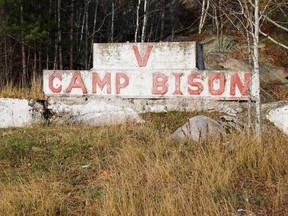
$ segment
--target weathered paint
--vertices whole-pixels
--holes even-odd
[[[114,70],[120,69],[127,70],[135,69],[138,70],[142,68],[151,69],[168,69],[172,70],[177,69],[196,69],[196,42],[174,42],[170,43],[164,42],[162,43],[98,43],[94,44],[93,51],[93,69]]]
[[[248,92],[250,81],[250,72],[216,71],[200,71],[178,70],[176,71],[168,70],[161,72],[153,70],[138,72],[134,70],[118,71],[95,70],[89,71],[49,71],[44,71],[44,91],[46,95],[73,96],[91,95],[96,96],[120,96],[126,98],[163,98],[180,97],[203,98],[228,99],[228,100],[239,99],[248,99]]]
[[[100,44],[94,44],[93,57],[93,68],[89,71],[44,71],[44,93],[49,96],[80,96],[84,95],[103,96],[117,96],[125,98],[166,98],[181,97],[215,99],[222,100],[226,99],[231,100],[244,100],[248,99],[248,90],[252,80],[249,72],[221,71],[199,71],[196,67],[196,44],[193,42],[184,42],[178,43],[122,43]],[[252,88],[252,96],[255,91]]]
[[[76,98],[71,98],[65,98],[74,100],[68,103],[65,99],[61,98],[61,101],[56,101],[50,100],[48,108],[53,114],[53,118],[50,120],[56,123],[82,123],[90,125],[99,126],[116,124],[120,124],[126,122],[135,122],[139,123],[143,121],[137,112],[132,109],[129,105],[129,103],[119,99],[115,99],[113,102],[106,100],[92,100],[88,99],[83,101],[78,102]]]
[[[247,108],[246,103],[239,103],[236,101],[208,100],[202,99],[193,99],[186,97],[175,97],[167,99],[168,98],[160,98],[156,100],[152,99],[135,98],[131,99],[116,97],[98,96],[96,97],[49,97],[48,104],[48,109],[52,109],[55,113],[59,112],[61,117],[62,110],[58,108],[65,104],[70,106],[75,105],[82,105],[87,103],[90,101],[94,101],[96,106],[100,109],[101,107],[103,108],[99,111],[104,113],[107,107],[102,107],[102,104],[106,104],[113,105],[117,107],[119,106],[129,108],[133,110],[138,113],[155,112],[181,111],[186,112],[205,111],[209,111],[213,110],[224,113],[228,115],[235,116],[240,113]],[[54,103],[53,108],[50,106]],[[85,111],[90,112],[90,109]],[[57,105],[56,108],[54,105]]]
[[[149,44],[149,46],[148,44],[143,58],[141,58],[139,50],[137,45],[133,45],[132,47],[134,51],[135,56],[137,60],[138,66],[140,67],[144,67],[146,66],[150,56],[151,52],[153,48],[153,45]]]
[[[1,113],[0,118],[0,128],[15,127],[20,127],[32,124],[35,121],[32,109],[28,104],[28,100],[22,99],[1,98],[0,99],[0,109]]]

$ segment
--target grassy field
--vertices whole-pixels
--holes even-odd
[[[263,144],[249,140],[245,134],[232,134],[223,140],[210,140],[200,143],[189,141],[172,141],[169,134],[178,126],[185,122],[192,113],[169,113],[154,115],[149,114],[145,116],[146,123],[141,125],[129,124],[119,126],[95,127],[80,125],[51,125],[39,124],[24,128],[16,128],[0,129],[0,215],[157,215],[240,215],[241,208],[248,215],[288,215],[288,138],[275,129],[271,128],[263,132]]]

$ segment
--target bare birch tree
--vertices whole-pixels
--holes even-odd
[[[248,52],[249,60],[251,55],[253,66],[252,76],[253,84],[253,88],[254,98],[252,98],[255,102],[255,131],[257,139],[261,142],[261,109],[260,86],[260,78],[259,55],[259,38],[260,34],[266,37],[276,44],[284,48],[287,48],[287,45],[280,42],[268,34],[261,30],[261,25],[265,22],[271,23],[275,26],[280,30],[288,32],[283,23],[281,24],[269,17],[274,10],[278,9],[283,8],[284,4],[287,8],[288,3],[280,3],[275,0],[269,0],[261,3],[261,8],[260,5],[260,1],[258,0],[253,1],[249,0],[239,0],[236,2],[229,2],[223,5],[218,3],[219,10],[232,24],[237,30],[244,30],[243,37],[246,37],[247,42],[248,46]],[[272,2],[274,2],[274,6],[272,6]],[[283,13],[283,17],[287,14]]]
[[[141,0],[138,0],[138,2],[136,12],[136,26],[134,39],[135,43],[138,41],[138,36],[139,26],[140,16],[139,14],[140,10]]]
[[[254,67],[253,74],[253,78],[255,90],[256,111],[256,126],[255,124],[256,137],[258,141],[261,141],[261,108],[260,87],[260,80],[259,59],[259,33],[260,27],[259,6],[259,0],[255,0],[254,13],[254,21],[251,22],[253,22],[254,30],[252,37],[253,37],[253,52],[254,50],[253,57],[253,63]]]
[[[143,10],[144,14],[143,19],[143,24],[142,28],[141,41],[142,43],[145,42],[146,24],[147,26],[147,0],[144,0],[144,6]]]
[[[202,32],[202,30],[204,26],[208,12],[210,5],[210,0],[202,0],[202,6],[200,20],[198,29],[198,33],[201,34]]]
[[[99,0],[96,0],[96,3],[94,13],[93,25],[92,30],[93,28],[91,38],[91,47],[90,49],[93,54],[93,45],[95,40],[96,28],[97,22],[98,10]],[[90,55],[89,62],[90,64],[92,61],[92,57],[94,56]]]
[[[279,42],[275,39],[262,31],[261,30],[261,20],[262,22],[266,20],[271,23],[275,25],[277,27],[287,32],[288,29],[284,27],[285,26],[279,24],[265,15],[265,12],[269,6],[272,0],[268,0],[266,4],[264,5],[263,10],[262,12],[260,9],[260,4],[259,0],[255,0],[254,4],[253,2],[249,0],[249,3],[251,7],[252,7],[254,11],[254,16],[252,20],[251,17],[246,15],[246,18],[250,24],[250,29],[253,29],[252,35],[253,45],[253,53],[252,57],[253,61],[253,78],[254,82],[253,84],[255,89],[254,93],[255,95],[256,111],[256,121],[255,130],[258,141],[261,141],[261,108],[260,85],[260,79],[259,56],[259,35],[261,34],[269,39],[276,44],[284,48],[288,49],[287,45],[284,44]],[[277,5],[277,7],[282,7],[279,5]],[[245,2],[246,6],[248,4]],[[246,12],[247,10],[247,6],[246,7]]]

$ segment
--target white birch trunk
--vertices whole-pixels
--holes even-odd
[[[80,36],[78,51],[79,53],[81,50],[81,49],[83,38],[84,31],[85,21],[86,19],[85,18],[86,14],[84,12],[81,26],[81,31]]]
[[[251,96],[252,82],[250,82],[249,91],[248,108],[248,126],[247,124],[248,131],[248,138],[250,138],[251,134],[252,123],[251,118],[252,120],[251,115]],[[246,37],[247,43],[248,61],[250,67],[252,63],[251,58],[251,44],[249,30],[246,30]],[[250,25],[248,25],[247,27],[248,29]]]
[[[147,22],[147,0],[144,0],[144,12],[143,23],[142,30],[141,41],[142,43],[145,42],[145,34]]]
[[[137,12],[136,17],[137,15],[136,20],[136,26],[135,33],[135,37],[134,40],[136,44],[138,40],[139,23],[139,18],[140,20],[139,15],[140,8],[141,0],[138,0],[137,9],[136,14]]]
[[[93,24],[92,39],[92,46],[93,46],[95,34],[96,34],[96,28],[97,20],[98,10],[99,0],[97,0],[96,3],[94,14]]]
[[[254,23],[253,42],[253,47],[254,55],[253,53],[254,72],[253,76],[254,80],[254,86],[256,90],[255,93],[256,93],[255,97],[256,105],[256,123],[255,127],[256,137],[259,142],[261,141],[261,108],[260,89],[260,79],[259,60],[259,36],[260,26],[259,7],[259,0],[255,0],[254,17]]]
[[[94,39],[96,32],[97,18],[98,10],[99,0],[96,0],[96,4],[94,13],[93,26],[91,41],[91,48],[90,46],[91,53],[93,53],[93,49]],[[89,65],[92,61],[92,57],[94,56],[90,55],[89,58]]]
[[[198,31],[199,34],[203,33],[202,32],[202,30],[204,26],[206,19],[210,4],[210,0],[203,0],[202,3],[202,7],[200,19]]]

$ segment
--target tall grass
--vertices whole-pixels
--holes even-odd
[[[42,81],[40,80],[37,81],[32,83],[31,86],[32,87],[26,88],[16,87],[11,84],[8,85],[1,88],[0,91],[0,97],[3,98],[11,98],[30,99],[44,99],[45,97],[44,93],[43,92]]]
[[[6,215],[160,215],[238,215],[237,210],[244,209],[248,215],[288,215],[288,159],[287,137],[275,129],[269,127],[269,133],[262,135],[263,143],[258,143],[248,139],[245,134],[231,134],[223,140],[210,140],[200,143],[188,141],[175,141],[170,138],[173,122],[179,116],[175,113],[160,117],[162,123],[159,122],[159,116],[148,116],[145,125],[128,124],[119,126],[103,127],[91,127],[80,125],[66,125],[62,126],[48,125],[36,125],[31,127],[19,129],[0,129],[0,212]]]

